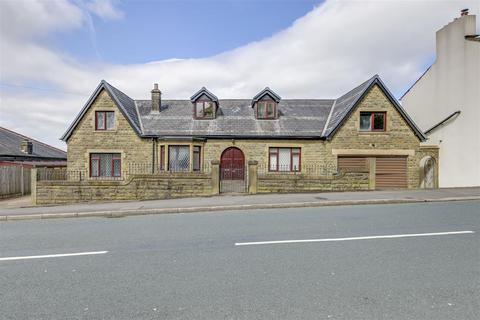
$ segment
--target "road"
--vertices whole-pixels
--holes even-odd
[[[57,219],[53,220],[6,222],[0,223],[0,319],[417,319],[480,319],[480,201],[461,202],[287,209],[160,215],[113,218]],[[258,242],[300,240],[304,242],[262,243]]]

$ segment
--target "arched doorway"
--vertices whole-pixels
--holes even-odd
[[[243,152],[239,149],[235,147],[229,147],[222,152],[220,163],[220,191],[224,193],[227,192],[246,192],[246,179],[245,158]]]

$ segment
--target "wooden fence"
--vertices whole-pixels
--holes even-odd
[[[20,166],[0,166],[0,198],[19,196],[23,195],[30,194],[31,190],[31,169]]]

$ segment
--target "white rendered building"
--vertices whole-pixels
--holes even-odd
[[[426,144],[440,146],[439,167],[439,187],[457,187],[480,186],[480,38],[476,33],[476,15],[468,15],[468,11],[462,9],[462,16],[456,19],[436,32],[436,61],[401,98],[402,105],[428,137]]]

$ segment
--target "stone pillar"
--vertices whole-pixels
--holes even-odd
[[[376,158],[368,158],[369,170],[369,189],[371,190],[375,190],[376,186]]]
[[[212,160],[211,163],[211,175],[212,191],[212,195],[216,195],[220,193],[220,161],[218,160]]]
[[[37,204],[36,198],[37,192],[37,168],[32,168],[31,171],[31,196],[32,204],[35,205]]]
[[[248,193],[251,194],[256,194],[257,192],[258,172],[258,161],[253,160],[249,160],[251,161],[248,161]]]

